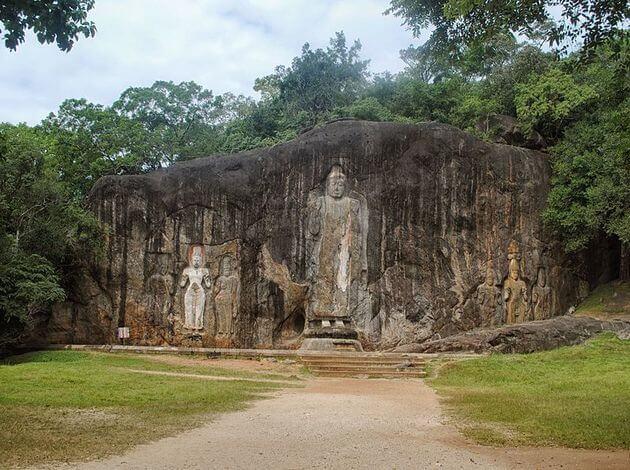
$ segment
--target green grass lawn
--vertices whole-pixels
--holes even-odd
[[[70,461],[97,457],[119,452],[136,444],[165,436],[208,420],[217,413],[241,409],[250,401],[285,384],[249,381],[224,381],[142,374],[130,369],[269,379],[274,375],[225,370],[218,367],[193,367],[169,365],[134,356],[68,351],[34,353],[12,358],[0,364],[0,468],[35,464],[53,461]]]
[[[429,381],[435,387],[458,425],[466,435],[481,443],[505,445],[558,445],[578,448],[605,449],[630,449],[630,341],[622,341],[610,334],[601,336],[582,345],[527,355],[496,355],[448,364],[437,371],[438,376]]]

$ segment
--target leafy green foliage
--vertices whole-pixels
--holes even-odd
[[[494,100],[497,104],[497,113],[513,116],[517,114],[515,102],[516,91],[519,84],[528,82],[530,78],[544,74],[557,60],[553,54],[544,52],[539,48],[528,45],[524,45],[516,49],[509,59],[491,70],[480,84],[480,95],[487,100]]]
[[[69,51],[72,47],[81,34],[87,38],[95,35],[96,28],[93,22],[87,20],[87,14],[94,6],[94,0],[65,0],[61,1],[49,0],[3,0],[0,4],[0,21],[2,25],[0,29],[7,48],[14,50],[25,40],[25,31],[32,29],[40,43],[56,43],[60,50]]]
[[[32,314],[42,307],[65,298],[65,292],[60,286],[59,276],[50,262],[45,258],[36,254],[29,254],[10,246],[1,246],[0,251],[0,326],[0,348],[13,342],[21,333],[26,325],[30,322]],[[9,245],[8,240],[5,239],[3,245]]]
[[[434,27],[427,45],[438,56],[447,58],[451,64],[457,63],[468,49],[482,48],[506,35],[520,35],[537,42],[543,41],[566,53],[569,43],[580,42],[584,50],[590,50],[616,37],[630,17],[630,8],[625,0],[558,0],[507,2],[499,0],[391,0],[387,13],[402,17],[406,25],[418,36],[429,26]],[[558,22],[554,21],[552,10],[561,16]],[[493,56],[481,53],[484,58]]]
[[[586,105],[596,99],[599,94],[588,84],[578,84],[573,76],[557,68],[554,68],[540,75],[533,75],[529,82],[516,85],[515,103],[518,117],[529,129],[537,128],[546,135],[555,136],[559,135],[567,123],[575,119],[580,111],[584,110]]]
[[[630,118],[630,100],[626,100],[618,109],[584,119],[570,128],[562,141],[553,148],[554,160],[553,186],[548,199],[548,207],[545,213],[545,219],[565,241],[567,251],[574,251],[587,247],[589,242],[597,237],[601,230],[610,235],[616,235],[623,243],[630,244],[630,143],[630,134],[627,129]]]
[[[512,35],[500,34],[481,43],[476,43],[469,45],[463,45],[447,53],[443,49],[443,45],[433,43],[435,38],[431,38],[420,46],[411,46],[401,52],[401,57],[408,66],[408,70],[416,78],[426,82],[437,82],[454,75],[458,75],[468,80],[487,76],[495,69],[509,62],[513,56],[521,47]]]
[[[400,119],[384,106],[374,97],[369,96],[359,100],[350,105],[339,110],[339,114],[344,117],[351,117],[356,119],[372,121],[395,121]]]
[[[358,96],[367,83],[367,68],[369,61],[359,59],[361,44],[356,40],[352,46],[348,47],[344,33],[340,32],[331,41],[327,49],[312,50],[308,43],[303,46],[301,55],[293,59],[290,67],[277,66],[275,74],[256,80],[255,90],[260,91],[268,100],[278,100],[285,113],[299,125],[303,126],[315,124],[335,108],[350,105]]]
[[[65,295],[61,286],[63,274],[70,273],[80,258],[98,248],[99,232],[95,219],[83,209],[72,194],[72,190],[61,181],[56,173],[57,159],[53,151],[54,143],[41,129],[2,124],[0,130],[0,321],[3,326],[0,338],[0,346],[17,337],[28,324],[32,315],[53,302],[62,299]]]
[[[96,180],[102,176],[136,173],[160,167],[160,160],[154,151],[154,143],[141,123],[120,115],[110,108],[90,103],[85,100],[70,99],[63,102],[56,114],[51,114],[42,124],[43,130],[51,137],[50,141],[57,158],[51,162],[62,181],[75,191],[76,196],[80,198],[87,193]]]
[[[212,92],[193,82],[183,82],[177,85],[172,82],[157,81],[151,87],[127,89],[113,105],[112,110],[135,123],[140,123],[146,132],[145,138],[152,144],[151,152],[156,164],[168,165],[178,160],[182,160],[216,152],[219,148],[206,145],[216,140],[217,126],[226,121],[233,109],[242,104],[245,98],[229,95],[215,97]]]
[[[551,150],[553,156],[554,174],[544,219],[564,241],[565,247],[569,252],[584,248],[602,232],[616,237],[626,244],[630,244],[630,112],[628,69],[630,54],[616,54],[611,48],[602,48],[593,62],[587,66],[580,66],[574,69],[575,80],[581,90],[597,90],[597,99],[593,100],[565,127],[562,137]],[[555,119],[552,114],[552,123],[557,124]],[[572,102],[579,102],[579,97]]]

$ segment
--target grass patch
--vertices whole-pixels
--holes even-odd
[[[605,320],[618,318],[621,319],[626,319],[630,318],[630,282],[623,282],[616,281],[598,286],[576,309],[575,315],[584,316],[589,316]]]
[[[136,444],[159,438],[202,423],[217,413],[241,409],[250,401],[281,386],[270,382],[201,380],[193,378],[149,375],[128,371],[134,369],[253,378],[261,375],[212,367],[172,366],[133,356],[69,351],[36,352],[12,358],[0,365],[0,468],[29,465],[53,461],[71,461],[97,457],[120,452]]]
[[[438,376],[428,381],[444,399],[447,408],[460,424],[463,433],[480,443],[502,445],[557,445],[578,448],[601,449],[630,449],[630,341],[621,340],[607,333],[582,345],[526,355],[496,355],[448,364],[439,370]]]

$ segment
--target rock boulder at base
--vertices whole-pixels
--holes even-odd
[[[393,349],[397,352],[433,353],[444,352],[468,352],[483,353],[487,352],[508,353],[528,353],[552,349],[564,346],[580,344],[598,334],[605,332],[613,332],[623,339],[628,339],[630,332],[630,321],[624,320],[602,320],[586,317],[576,317],[568,315],[547,320],[529,322],[516,325],[510,325],[492,329],[482,329],[451,336],[443,339],[425,342],[421,344],[409,344]]]

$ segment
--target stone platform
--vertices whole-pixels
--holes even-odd
[[[300,359],[302,357],[330,357],[349,358],[354,357],[383,358],[420,359],[430,360],[443,359],[471,358],[483,356],[483,354],[477,354],[457,352],[423,353],[411,353],[370,351],[366,352],[346,351],[341,352],[292,350],[286,349],[254,349],[220,348],[184,347],[164,346],[109,345],[52,344],[29,349],[32,350],[69,350],[117,353],[195,355],[210,357],[251,358],[260,358],[267,357]]]
[[[331,352],[327,354],[322,353],[301,356],[301,360],[311,373],[317,376],[324,377],[384,378],[422,378],[427,375],[426,366],[430,358],[412,357],[402,354],[373,355],[367,354],[351,354]]]
[[[350,317],[337,317],[331,316],[315,318],[308,321],[304,333],[304,338],[300,351],[350,351],[363,352],[362,344],[358,340],[358,334]]]
[[[226,348],[185,347],[167,346],[147,346],[125,345],[86,345],[64,344],[53,344],[37,348],[39,350],[71,350],[116,353],[151,354],[196,355],[210,357],[233,357],[249,359],[264,357],[287,358],[294,358],[298,356],[298,350],[276,349],[248,349]]]
[[[254,360],[267,357],[292,359],[303,363],[314,375],[324,377],[382,378],[421,378],[426,376],[426,366],[429,362],[441,359],[462,359],[480,356],[476,354],[454,353],[413,353],[375,352],[302,350],[206,348],[157,346],[109,345],[76,345],[56,344],[44,346],[38,349],[53,350],[68,350],[119,353],[195,355],[216,358],[241,358]]]

